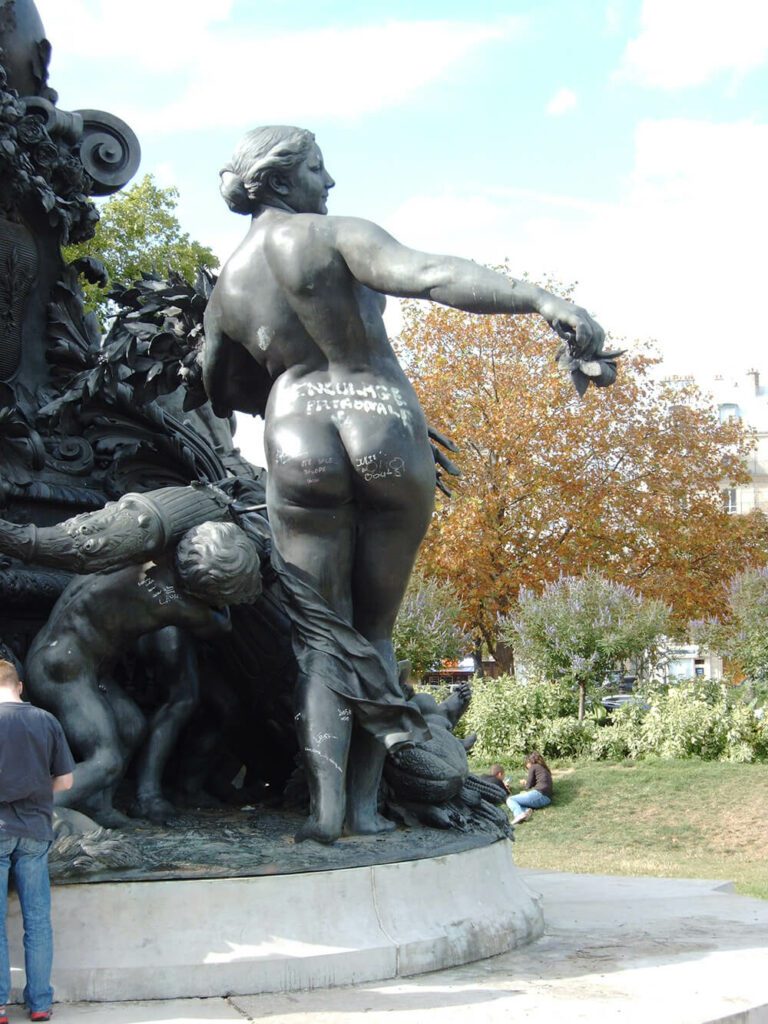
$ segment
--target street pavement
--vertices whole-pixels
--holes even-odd
[[[55,1024],[217,1024],[221,1022],[265,1021],[274,1024],[514,1024],[567,1024],[615,1022],[627,1024],[768,1024],[768,902],[736,895],[728,882],[599,876],[522,871],[530,888],[543,894],[546,934],[532,945],[487,960],[416,977],[307,992],[145,1002],[56,1004]],[[20,1007],[9,1007],[10,1024],[27,1019]]]

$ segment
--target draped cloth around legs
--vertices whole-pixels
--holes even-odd
[[[290,570],[273,543],[271,559],[286,612],[293,622],[292,641],[300,672],[315,684],[322,685],[351,702],[356,719],[362,727],[373,735],[391,752],[429,739],[431,734],[420,710],[405,700],[397,678],[387,666],[379,652],[358,632],[335,613],[316,590]]]

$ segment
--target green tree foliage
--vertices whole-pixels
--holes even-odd
[[[397,659],[410,661],[412,676],[417,679],[430,669],[447,660],[454,660],[463,656],[467,652],[468,639],[461,627],[461,608],[449,586],[434,579],[426,579],[414,574],[411,580],[395,624],[393,638]]]
[[[668,627],[669,610],[660,600],[643,598],[627,586],[606,579],[596,572],[588,570],[583,577],[564,577],[546,586],[540,595],[524,587],[520,593],[517,609],[503,620],[500,629],[501,635],[515,650],[528,669],[545,680],[562,680],[579,688],[579,721],[583,721],[587,687],[601,682],[626,660],[638,657],[656,645]]]
[[[727,589],[726,611],[720,619],[698,620],[690,624],[692,639],[730,660],[737,673],[742,672],[750,681],[768,687],[768,569],[750,569],[734,576]]]
[[[211,249],[191,239],[181,228],[176,213],[179,193],[175,187],[161,188],[149,174],[130,188],[112,197],[101,207],[100,218],[94,237],[86,242],[67,247],[63,253],[69,261],[85,257],[93,257],[103,261],[111,283],[106,287],[84,282],[87,308],[98,311],[102,321],[105,316],[108,288],[117,284],[130,285],[145,273],[157,273],[164,277],[174,270],[192,284],[199,267],[213,269],[218,266],[218,261]]]

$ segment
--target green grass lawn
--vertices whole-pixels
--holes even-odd
[[[555,788],[553,803],[516,828],[515,861],[522,867],[586,873],[732,879],[738,892],[768,899],[768,764],[737,764],[695,761],[646,760],[613,764],[602,762],[552,764]],[[510,770],[513,779],[522,773]]]

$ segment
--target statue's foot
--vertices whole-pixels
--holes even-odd
[[[105,828],[114,828],[119,829],[135,827],[137,823],[137,820],[126,815],[114,808],[106,808],[91,812],[91,817],[100,825]]]
[[[327,845],[334,843],[341,836],[341,829],[338,825],[327,823],[323,823],[313,816],[310,816],[304,824],[298,830],[294,838],[296,843],[311,839]]]
[[[157,824],[163,824],[178,817],[178,810],[168,801],[160,796],[137,798],[130,810],[131,816],[135,818],[142,818]]]
[[[376,812],[369,814],[360,814],[349,817],[347,823],[347,833],[350,835],[371,835],[390,832],[397,828],[397,823]]]

